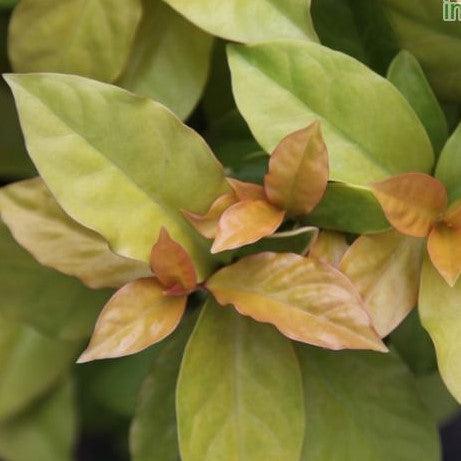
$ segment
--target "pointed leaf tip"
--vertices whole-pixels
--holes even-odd
[[[268,173],[265,177],[264,182],[266,195],[271,203],[285,210],[292,215],[300,215],[309,213],[319,202],[325,192],[329,176],[328,154],[327,149],[322,137],[320,124],[317,120],[306,128],[291,133],[282,140],[271,155]]]
[[[273,206],[264,200],[244,200],[233,205],[224,212],[219,222],[216,238],[211,249],[212,254],[227,250],[233,249],[256,242],[262,238],[274,233],[281,224],[284,218],[285,212]]]
[[[372,191],[382,207],[387,218],[393,227],[403,234],[415,237],[423,237],[427,236],[431,228],[444,212],[448,201],[447,192],[443,184],[431,176],[421,173],[406,173],[372,184]]]
[[[162,227],[157,241],[152,248],[150,259],[151,268],[155,275],[168,292],[176,295],[189,293],[195,289],[197,284],[197,275],[192,260],[184,248],[178,243],[172,239],[166,229]]]
[[[241,314],[249,316],[258,321],[273,324],[286,336],[295,340],[331,349],[369,349],[383,352],[388,350],[371,325],[371,321],[365,310],[360,296],[346,276],[330,266],[314,258],[307,258],[291,253],[272,253],[266,252],[244,258],[232,265],[221,269],[208,280],[207,286],[221,305],[232,304]]]

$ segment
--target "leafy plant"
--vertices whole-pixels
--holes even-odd
[[[7,92],[5,113],[12,127],[5,147],[14,146],[14,169],[0,162],[0,175],[22,179],[0,188],[2,301],[0,311],[0,456],[8,461],[71,460],[80,415],[80,450],[85,450],[86,437],[102,433],[109,437],[114,459],[174,461],[241,460],[261,461],[440,460],[437,426],[455,412],[461,399],[460,284],[461,263],[460,178],[461,127],[457,129],[459,96],[456,79],[439,77],[456,71],[456,56],[461,56],[460,29],[442,21],[438,0],[426,0],[414,11],[401,1],[256,0],[246,5],[236,1],[128,0],[20,0],[8,20],[8,54],[12,69],[3,75],[14,98],[27,152],[40,176],[27,180],[33,170],[28,167]],[[435,57],[439,45],[452,60],[446,62]],[[420,47],[419,36],[429,37],[430,46]]]

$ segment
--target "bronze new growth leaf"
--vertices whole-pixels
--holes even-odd
[[[196,288],[197,280],[195,268],[188,254],[183,247],[173,240],[165,228],[161,228],[158,239],[152,248],[150,261],[155,277],[146,277],[138,279],[127,284],[115,293],[103,309],[97,321],[94,332],[89,345],[79,359],[79,363],[87,362],[92,360],[129,355],[140,351],[160,341],[173,332],[179,323],[185,311],[188,294]]]
[[[447,208],[448,202],[448,195],[445,186],[438,180],[422,173],[407,173],[373,184],[373,192],[380,203],[390,223],[401,233],[415,237],[428,237],[427,248],[431,261],[441,275],[450,286],[454,286],[461,272],[461,203],[456,203]]]

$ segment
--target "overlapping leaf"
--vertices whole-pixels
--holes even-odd
[[[407,315],[416,306],[417,301],[424,243],[423,239],[403,236],[394,231],[390,231],[386,233],[359,237],[351,246],[342,259],[339,268],[352,282],[361,295],[366,309],[371,316],[373,325],[381,337],[385,337],[396,328]]]
[[[241,316],[229,309],[223,309],[210,299],[205,306],[185,351],[177,387],[177,415],[181,458],[185,461],[240,460],[265,461],[299,460],[304,428],[304,405],[299,367],[290,342],[268,325],[259,324]]]
[[[9,28],[9,55],[15,72],[54,72],[76,74],[109,82],[114,81],[120,74],[127,60],[134,39],[136,28],[141,18],[142,8],[141,0],[98,0],[89,2],[85,0],[71,0],[63,2],[59,0],[22,0],[14,11]]]
[[[307,127],[289,135],[282,140],[272,154],[269,164],[269,169],[264,181],[265,192],[270,203],[286,211],[291,215],[301,215],[309,213],[318,203],[324,194],[328,180],[328,153],[321,134],[319,122],[315,122]]]
[[[381,182],[373,184],[373,191],[382,206],[388,220],[397,230],[404,234],[416,237],[423,237],[427,236],[435,222],[441,218],[447,207],[447,193],[442,183],[428,175],[417,173],[408,173],[387,179]]]
[[[231,304],[243,315],[249,316],[258,321],[274,324],[283,334],[292,339],[332,349],[354,348],[361,349],[387,350],[374,331],[359,295],[349,280],[334,268],[313,258],[304,258],[298,255],[286,253],[263,253],[244,258],[232,265],[222,269],[212,276],[206,284],[221,305]]]
[[[113,86],[74,76],[53,74],[8,75],[9,83],[13,90],[29,152],[47,185],[65,211],[77,221],[101,234],[109,243],[114,251],[124,256],[148,261],[150,251],[162,226],[188,251],[196,266],[199,280],[203,280],[214,266],[206,243],[187,223],[179,210],[186,209],[196,213],[204,213],[218,196],[228,189],[222,168],[200,136],[185,126],[164,107],[148,99],[140,98]]]
[[[439,153],[447,140],[448,134],[448,128],[446,118],[440,105],[430,86],[420,65],[414,56],[407,51],[403,50],[393,60],[388,70],[387,77],[399,90],[405,97],[418,115],[426,130],[431,140],[435,152]]]
[[[201,97],[208,75],[212,37],[197,28],[174,11],[161,0],[143,0],[143,17],[139,27],[130,57],[118,84],[138,94],[148,96],[170,108],[179,118],[184,119],[189,115]]]
[[[457,400],[461,403],[461,347],[459,339],[459,334],[461,327],[461,318],[459,314],[459,303],[461,288],[461,281],[453,287],[449,287],[430,262],[427,257],[423,265],[419,302],[419,310],[422,323],[431,337],[436,349],[439,370],[444,381],[450,391]]]
[[[415,379],[395,353],[383,354],[353,351],[332,352],[304,346],[297,349],[303,375],[307,403],[306,410],[306,436],[301,461],[323,461],[327,460],[342,461],[361,460],[386,461],[391,459],[406,461],[438,461],[440,457],[440,444],[436,424],[418,396]]]
[[[309,256],[312,256],[334,267],[338,267],[341,260],[349,246],[344,235],[336,232],[328,231],[321,231],[310,249]]]
[[[69,275],[75,276],[91,288],[113,287],[118,288],[128,282],[150,274],[149,266],[142,262],[121,257],[111,252],[106,241],[94,232],[80,225],[65,214],[50,193],[43,181],[38,178],[15,183],[0,189],[0,214],[3,221],[9,228],[15,239],[35,257],[41,264],[51,267]]]
[[[164,288],[154,278],[150,277],[137,280],[126,285],[114,294],[105,306],[98,319],[90,343],[78,361],[82,363],[98,359],[123,356],[138,352],[163,339],[171,333],[177,326],[184,312],[187,300],[186,296],[170,296],[164,293]]]
[[[173,240],[171,238],[166,229],[162,228],[157,241],[153,247],[151,253],[150,262],[153,273],[170,294],[188,294],[196,288],[197,280],[195,269],[193,264],[189,256],[182,246]]]
[[[192,22],[210,33],[233,41],[244,42],[253,42],[276,38],[296,38],[316,40],[316,34],[309,14],[310,1],[292,0],[254,0],[250,3],[243,5],[237,0],[229,0],[225,2],[218,0],[200,0],[192,2],[188,0],[164,0],[171,6]]]

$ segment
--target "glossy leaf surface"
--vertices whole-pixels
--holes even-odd
[[[207,286],[221,305],[231,304],[243,315],[247,315],[258,321],[273,324],[285,335],[294,340],[332,349],[354,348],[361,349],[387,350],[371,326],[370,321],[359,295],[349,280],[334,268],[313,258],[306,258],[290,253],[271,253],[267,252],[247,257],[230,266],[221,269],[208,280]]]
[[[439,153],[444,145],[448,137],[448,128],[446,119],[442,109],[420,65],[414,56],[407,51],[403,50],[393,60],[388,70],[387,77],[399,90],[405,97],[418,115],[426,130],[431,140],[435,152]]]
[[[29,408],[27,412],[5,423],[0,425],[0,454],[5,460],[24,461],[68,461],[72,460],[77,427],[77,421],[72,381],[68,380]]]
[[[237,42],[253,42],[276,38],[287,38],[316,39],[316,34],[309,13],[310,1],[292,0],[254,0],[250,3],[242,4],[237,0],[229,0],[225,2],[218,0],[200,0],[192,2],[188,0],[164,0],[170,5],[192,22],[212,34]]]
[[[309,213],[318,203],[324,194],[328,180],[328,153],[322,138],[320,124],[316,122],[306,128],[295,132],[284,138],[273,152],[269,164],[269,169],[264,181],[265,191],[269,201],[274,205],[285,210],[291,215],[300,215]]]
[[[108,241],[115,252],[128,257],[148,261],[150,251],[162,226],[168,230],[173,238],[184,246],[196,264],[199,278],[205,277],[212,266],[207,243],[190,227],[182,216],[180,210],[184,209],[203,214],[215,199],[227,190],[222,169],[201,137],[185,126],[164,107],[148,99],[141,98],[116,87],[75,76],[52,74],[31,74],[27,75],[9,75],[7,79],[13,90],[29,152],[47,185],[65,211],[79,222],[101,234]]]
[[[141,0],[98,0],[89,2],[85,0],[70,0],[66,1],[54,0],[22,0],[14,11],[9,30],[9,55],[15,72],[54,72],[76,74],[104,81],[111,82],[117,78],[126,62],[142,12]]]
[[[4,225],[0,223],[0,269],[1,291],[0,316],[8,320],[22,323],[36,330],[42,335],[52,338],[67,340],[81,340],[89,335],[99,311],[111,294],[111,290],[91,290],[83,286],[78,280],[42,266],[29,254],[15,242]]]
[[[233,92],[240,111],[249,125],[256,139],[267,152],[271,152],[283,137],[317,120],[321,121],[324,140],[328,149],[330,165],[330,179],[358,185],[367,185],[371,182],[405,171],[429,171],[433,163],[432,147],[423,126],[407,102],[391,83],[382,78],[354,59],[312,42],[290,41],[274,41],[249,46],[228,45],[228,55],[232,76]]]
[[[177,388],[177,415],[181,456],[184,461],[231,461],[235,460],[272,461],[299,459],[304,429],[304,405],[299,367],[290,342],[268,325],[259,324],[228,309],[223,309],[210,299],[205,306],[185,351]]]
[[[98,318],[92,338],[87,348],[77,362],[82,363],[94,360],[129,355],[140,351],[163,339],[174,331],[180,321],[185,309],[186,301],[186,296],[169,296],[164,293],[164,288],[152,277],[137,280],[126,285],[118,291],[114,295],[108,302]]]
[[[106,241],[94,232],[82,226],[65,214],[40,178],[36,178],[14,183],[0,189],[0,215],[3,221],[9,228],[17,242],[25,248],[43,265],[56,269],[61,272],[78,278],[89,287],[94,288],[112,287],[117,288],[132,280],[148,275],[150,271],[148,265],[142,262],[121,257],[111,252]]]
[[[188,293],[195,289],[197,282],[196,272],[193,264],[189,256],[182,246],[173,240],[171,238],[166,229],[162,228],[157,241],[154,245],[152,249],[150,261],[152,270],[156,277],[169,293],[182,294]]]
[[[386,233],[359,237],[351,246],[342,259],[339,268],[351,281],[361,295],[366,309],[371,316],[373,325],[379,334],[384,337],[394,330],[416,305],[418,296],[419,282],[425,240],[403,236],[394,231],[390,231]]]
[[[423,237],[427,236],[431,228],[443,214],[447,206],[447,192],[442,183],[428,175],[417,173],[407,173],[373,184],[373,192],[380,203],[387,218],[394,228],[404,234],[416,237]]]
[[[78,350],[80,341],[64,341],[49,338],[40,334],[32,328],[20,323],[8,321],[0,317],[0,420],[4,420],[22,411],[34,400],[38,398],[59,381],[70,367]]]
[[[273,234],[281,224],[284,218],[285,212],[273,206],[265,200],[244,200],[233,205],[224,212],[220,219],[215,240],[211,249],[212,253],[233,249],[256,242],[262,238]]]
[[[459,340],[459,335],[461,319],[459,315],[459,298],[461,290],[461,282],[457,283],[454,287],[450,287],[440,275],[427,257],[423,265],[419,302],[419,310],[422,324],[428,332],[435,346],[440,374],[452,395],[461,403],[461,348]]]
[[[416,382],[411,374],[395,353],[383,354],[353,351],[332,352],[303,346],[298,348],[306,394],[309,404],[306,408],[306,437],[301,461],[322,461],[326,460],[343,461],[386,461],[390,459],[398,461],[438,461],[440,457],[440,444],[435,422],[431,417],[417,394]]]
[[[141,95],[147,96],[167,106],[181,119],[187,118],[201,97],[208,75],[212,38],[183,18],[162,1],[158,0],[143,0],[143,17],[139,27],[130,57],[124,72],[118,82],[120,86]]]

